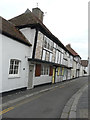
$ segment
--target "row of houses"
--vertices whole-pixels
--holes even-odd
[[[88,70],[86,70],[86,69],[88,65],[88,61],[86,60],[82,61],[80,55],[74,50],[72,49],[70,44],[64,46],[60,40],[50,32],[50,31],[43,23],[43,13],[38,7],[32,9],[32,13],[28,8],[24,13],[9,20],[3,19],[5,18],[0,17],[1,22],[2,20],[2,24],[0,27],[0,49],[1,47],[0,55],[2,55],[2,62],[0,62],[1,69],[2,73],[2,78],[0,82],[0,93],[18,89],[23,88],[31,89],[38,85],[49,83],[54,83],[79,77],[80,76],[88,75]]]

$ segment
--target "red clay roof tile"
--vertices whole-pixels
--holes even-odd
[[[30,42],[29,42],[21,32],[9,21],[5,20],[4,18],[0,17],[0,18],[2,22],[2,26],[0,26],[0,33],[1,33],[16,40],[29,46],[31,46]]]
[[[69,44],[65,46],[67,47],[66,48],[70,51],[68,52],[72,52],[70,53],[74,55],[72,56],[77,56],[81,57],[77,54],[79,53],[75,53],[77,52],[73,49],[72,49],[70,44]]]

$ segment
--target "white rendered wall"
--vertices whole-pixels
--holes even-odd
[[[23,44],[12,39],[5,36],[2,36],[3,48],[2,47],[3,54],[2,52],[3,56],[2,63],[3,70],[2,68],[3,73],[2,74],[3,78],[2,87],[2,92],[13,90],[18,88],[27,87],[28,79],[28,67],[29,67],[27,59],[25,56],[30,56],[30,47]],[[16,78],[15,77],[9,78],[9,65],[10,59],[17,59],[21,60],[20,72],[20,76]],[[25,70],[22,69],[25,68]]]
[[[52,81],[52,76],[46,75],[42,75],[38,77],[34,77],[33,82],[34,87],[36,85],[38,85],[47,83],[51,83]]]
[[[67,79],[71,79],[71,70],[68,70],[68,74]]]
[[[37,77],[35,77],[35,64],[34,66],[33,79],[33,86],[47,83],[51,83],[52,81],[52,76],[46,75],[41,75]]]
[[[84,70],[83,72],[84,68],[81,64],[80,71],[80,76],[84,76]]]
[[[88,67],[86,67],[86,70],[87,74],[85,75],[89,75]]]
[[[36,30],[34,29],[28,28],[24,28],[19,30],[22,32],[32,45],[30,48],[30,58],[32,58],[33,50],[34,43],[35,39]]]
[[[71,73],[72,77],[73,79],[73,77],[76,78],[76,63],[77,62],[73,61],[73,65],[72,74]]]

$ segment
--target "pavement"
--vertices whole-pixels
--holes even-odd
[[[86,84],[69,99],[64,108],[62,113],[61,118],[88,118],[88,85]],[[44,86],[35,87],[34,89],[28,90],[20,91],[13,93],[10,94],[8,93],[2,97],[2,105],[0,105],[0,107],[4,107],[19,101],[27,98],[31,96],[37,95],[37,94],[45,92],[51,90],[56,87],[60,85],[60,84],[62,85],[65,83],[63,82],[59,83],[53,84],[42,85]],[[69,81],[65,81],[66,84],[68,82],[72,80],[67,80]],[[73,80],[75,80],[74,78]]]
[[[81,96],[79,100],[77,105],[77,109],[76,114],[77,118],[88,118],[88,89],[87,87]]]
[[[69,100],[66,104],[64,108],[62,113],[61,118],[69,118],[67,119],[72,118],[76,118],[80,119],[80,118],[82,119],[86,118],[84,119],[88,119],[88,85],[87,84],[85,85],[80,89],[78,89],[80,90],[76,92]]]

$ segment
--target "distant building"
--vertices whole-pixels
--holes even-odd
[[[81,61],[80,74],[80,76],[85,76],[89,75],[88,66],[88,60],[81,60]]]
[[[79,56],[77,52],[76,54],[76,52],[73,48],[72,49],[70,44],[69,44],[67,45],[66,46],[66,47],[69,51],[70,52],[73,54],[73,66],[71,72],[72,70],[72,75],[71,73],[72,78],[74,78],[79,77],[80,71],[80,67],[81,59],[80,54]]]

